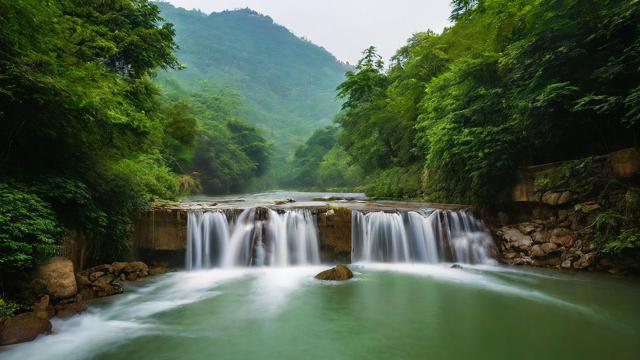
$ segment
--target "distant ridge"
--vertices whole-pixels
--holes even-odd
[[[158,81],[166,86],[177,86],[185,90],[200,91],[209,88],[219,89],[232,88],[238,91],[245,105],[242,116],[249,122],[257,125],[274,144],[277,152],[290,152],[317,128],[330,123],[340,106],[335,97],[335,88],[343,79],[350,66],[339,61],[325,49],[296,36],[283,26],[277,24],[269,17],[247,8],[207,14],[197,10],[185,10],[162,2],[158,4],[165,19],[175,25],[176,39],[180,47],[178,58],[188,69],[159,74]]]

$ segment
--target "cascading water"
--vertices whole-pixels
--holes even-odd
[[[214,267],[265,266],[282,266],[316,264],[320,262],[317,225],[311,212],[305,209],[291,209],[280,213],[270,209],[251,208],[243,211],[236,217],[220,211],[194,211],[189,213],[186,258],[186,269],[198,269]]]
[[[452,262],[467,263],[486,263],[493,262],[492,253],[495,247],[493,241],[484,224],[465,211],[450,211],[425,209],[418,211],[397,212],[389,213],[380,211],[365,213],[354,210],[352,214],[352,257],[354,262],[404,262],[427,263]]]

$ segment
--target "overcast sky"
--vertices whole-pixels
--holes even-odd
[[[362,50],[371,45],[376,46],[383,57],[387,60],[413,33],[430,29],[439,33],[448,23],[450,0],[165,0],[177,6],[189,9],[199,9],[206,13],[247,7],[272,17],[274,21],[286,27],[298,36],[304,37],[325,48],[335,55],[338,59],[355,64],[360,57]]]

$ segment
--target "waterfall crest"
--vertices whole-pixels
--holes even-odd
[[[292,209],[282,212],[261,208],[244,209],[238,216],[220,211],[193,211],[188,214],[186,265],[188,270],[216,267],[269,266],[282,266],[316,264],[320,263],[320,257],[317,226],[314,217],[308,209]]]
[[[465,211],[450,211],[430,209],[424,209],[419,211],[394,212],[390,213],[380,211],[365,213],[356,210],[352,211],[352,261],[357,262],[404,262],[427,263],[454,262],[465,263],[493,263],[493,253],[495,246],[492,238],[483,223]]]

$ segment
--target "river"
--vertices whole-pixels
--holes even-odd
[[[350,265],[356,276],[347,282],[321,282],[313,276],[329,266],[318,263],[315,222],[305,210],[293,209],[270,213],[269,221],[253,219],[250,206],[238,218],[225,219],[222,212],[193,211],[190,216],[187,264],[191,271],[178,271],[125,285],[125,294],[95,302],[86,313],[64,320],[54,319],[54,333],[31,342],[0,349],[0,358],[9,360],[72,359],[154,359],[563,359],[636,359],[640,353],[640,284],[637,279],[557,270],[499,266],[490,256],[490,240],[481,223],[463,211],[375,212],[354,216],[354,254],[359,262]],[[252,197],[251,202],[274,201]],[[452,268],[451,259],[463,264]],[[267,266],[243,267],[248,263]],[[200,200],[220,202],[221,198]],[[251,255],[262,260],[251,262]]]

